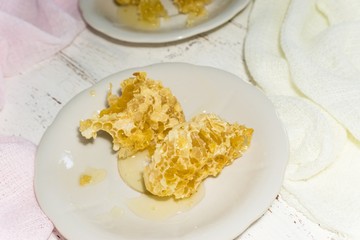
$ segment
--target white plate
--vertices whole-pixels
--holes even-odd
[[[191,27],[185,26],[186,16],[182,14],[178,14],[170,15],[169,19],[162,21],[160,28],[150,31],[136,29],[128,25],[126,21],[121,21],[118,15],[118,6],[116,6],[113,0],[80,0],[80,8],[86,22],[95,29],[113,38],[129,42],[144,43],[158,43],[174,41],[184,39],[215,28],[223,24],[231,19],[249,3],[249,0],[212,0],[212,3],[208,5],[208,17]]]
[[[218,69],[181,63],[165,63],[131,69],[114,74],[76,96],[63,108],[44,135],[38,148],[35,172],[35,190],[40,206],[63,235],[69,239],[107,239],[111,240],[130,239],[232,239],[239,235],[252,223],[264,214],[279,192],[288,158],[288,144],[286,135],[270,101],[255,87],[243,81],[236,76]],[[78,133],[79,120],[87,118],[105,106],[105,100],[110,82],[115,90],[121,81],[129,77],[136,71],[146,71],[150,78],[161,80],[165,86],[169,87],[182,105],[187,119],[203,111],[215,113],[230,122],[239,122],[255,129],[251,146],[244,156],[225,168],[217,178],[210,178],[205,181],[205,195],[201,202],[189,211],[175,216],[165,221],[150,221],[134,215],[127,207],[126,201],[137,194],[122,181],[118,174],[116,156],[112,151],[109,139],[99,137],[93,142],[85,141]],[[106,179],[96,185],[81,188],[78,183],[80,174],[88,167],[105,169],[107,173]],[[120,216],[113,215],[114,208],[123,212]]]

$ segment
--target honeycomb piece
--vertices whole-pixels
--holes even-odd
[[[154,195],[163,196],[172,196],[177,199],[185,198],[190,196],[195,193],[200,183],[209,176],[217,176],[225,166],[230,164],[244,152],[249,146],[252,137],[253,129],[240,125],[236,123],[230,124],[213,114],[201,114],[193,118],[190,122],[182,123],[173,128],[162,142],[157,146],[149,164],[145,167],[143,175],[146,189]]]
[[[167,17],[167,12],[162,4],[160,0],[140,0],[138,7],[139,18],[140,20],[154,25],[157,26],[160,24],[160,18],[163,17]]]
[[[176,5],[179,10],[180,13],[187,14],[191,14],[195,16],[200,16],[205,14],[206,13],[205,6],[211,2],[211,0],[173,0],[174,4]]]
[[[120,5],[133,5],[137,6],[137,12],[140,20],[157,26],[160,24],[160,18],[164,17],[168,17],[167,12],[162,3],[161,0],[115,0],[116,3]],[[181,14],[188,14],[187,25],[189,26],[193,24],[197,18],[201,16],[205,16],[207,12],[205,6],[211,2],[211,0],[173,0],[173,2],[176,7]]]
[[[120,5],[138,5],[140,1],[141,0],[115,0],[116,3]]]
[[[116,3],[120,5],[133,5],[137,6],[137,9],[138,19],[147,23],[157,26],[160,24],[160,18],[163,17],[168,17],[167,12],[160,0],[115,0]]]
[[[205,6],[211,2],[211,0],[173,0],[174,3],[178,9],[180,13],[184,14],[188,14],[187,15],[186,25],[189,27],[193,26],[196,22],[207,16],[207,12]]]
[[[112,94],[111,86],[107,98],[108,108],[101,110],[99,114],[87,120],[80,121],[80,132],[86,139],[96,138],[98,131],[104,131],[110,134],[113,140],[113,149],[118,152],[119,159],[126,158],[141,150],[148,149],[152,153],[157,143],[163,140],[169,131],[176,125],[185,121],[184,113],[180,105],[175,96],[171,93],[170,89],[166,88],[158,81],[148,79],[145,72],[135,72],[134,77],[124,80],[121,84],[122,94],[119,96]]]

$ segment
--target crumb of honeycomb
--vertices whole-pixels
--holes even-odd
[[[80,177],[79,182],[80,186],[84,186],[90,184],[92,180],[92,177],[91,176],[86,174],[82,174]]]
[[[230,164],[244,152],[249,146],[253,133],[253,129],[235,123],[231,124],[223,120],[214,114],[200,114],[188,122],[182,123],[173,128],[162,142],[157,146],[149,164],[145,167],[143,175],[146,188],[150,193],[159,196],[172,196],[177,199],[186,198],[195,193],[200,183],[206,178],[210,176],[217,176],[222,170],[226,166]]]
[[[98,131],[104,131],[111,135],[113,142],[113,149],[118,152],[119,159],[124,159],[132,155],[141,150],[148,149],[152,153],[156,144],[164,139],[169,130],[180,123],[185,121],[183,110],[176,98],[171,92],[169,88],[165,88],[160,81],[156,81],[148,78],[145,72],[135,72],[131,78],[124,80],[121,84],[121,88],[122,92],[121,96],[112,94],[111,86],[107,98],[108,108],[101,110],[100,113],[89,119],[80,121],[80,132],[86,139],[96,138]]]

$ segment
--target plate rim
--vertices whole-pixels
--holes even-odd
[[[144,44],[155,44],[173,42],[180,41],[212,30],[223,25],[232,19],[245,8],[252,0],[233,0],[227,10],[229,14],[225,15],[219,14],[216,17],[192,27],[179,30],[176,34],[172,33],[167,33],[135,31],[128,31],[125,29],[118,27],[112,26],[112,24],[105,24],[106,21],[96,21],[91,15],[99,16],[94,9],[95,0],[79,0],[79,7],[82,17],[89,26],[97,31],[114,39],[131,43]],[[110,30],[103,29],[105,25],[110,26]]]

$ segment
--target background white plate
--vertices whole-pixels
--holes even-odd
[[[116,240],[123,239],[232,239],[240,234],[266,211],[279,192],[288,158],[288,144],[286,135],[270,101],[257,89],[234,75],[218,69],[181,63],[166,63],[131,69],[111,75],[91,88],[84,91],[70,101],[61,111],[44,135],[38,148],[35,171],[35,190],[40,206],[63,235],[69,239],[103,239]],[[108,138],[99,137],[93,142],[84,140],[78,133],[79,120],[87,118],[104,107],[109,84],[113,84],[114,90],[118,90],[119,83],[130,76],[136,71],[147,71],[149,78],[161,80],[165,86],[169,87],[182,105],[187,119],[203,111],[216,113],[228,121],[242,123],[255,130],[251,146],[244,156],[225,168],[217,178],[210,178],[205,181],[205,197],[201,202],[188,212],[180,214],[165,221],[149,221],[136,216],[128,209],[125,202],[138,194],[127,186],[118,175],[116,156],[111,149],[111,143]],[[107,175],[104,181],[92,186],[80,187],[78,183],[80,174],[88,167],[106,169]],[[114,209],[122,210],[123,214],[114,215]]]
[[[186,27],[185,22],[186,16],[177,14],[172,16],[168,20],[164,21],[159,29],[152,31],[137,30],[128,26],[119,20],[117,13],[117,6],[113,0],[79,0],[81,11],[86,22],[95,29],[113,38],[129,42],[144,43],[159,43],[179,40],[190,37],[217,27],[228,21],[244,8],[249,2],[249,0],[212,0],[212,3],[208,5],[208,16],[206,19],[191,27]]]

